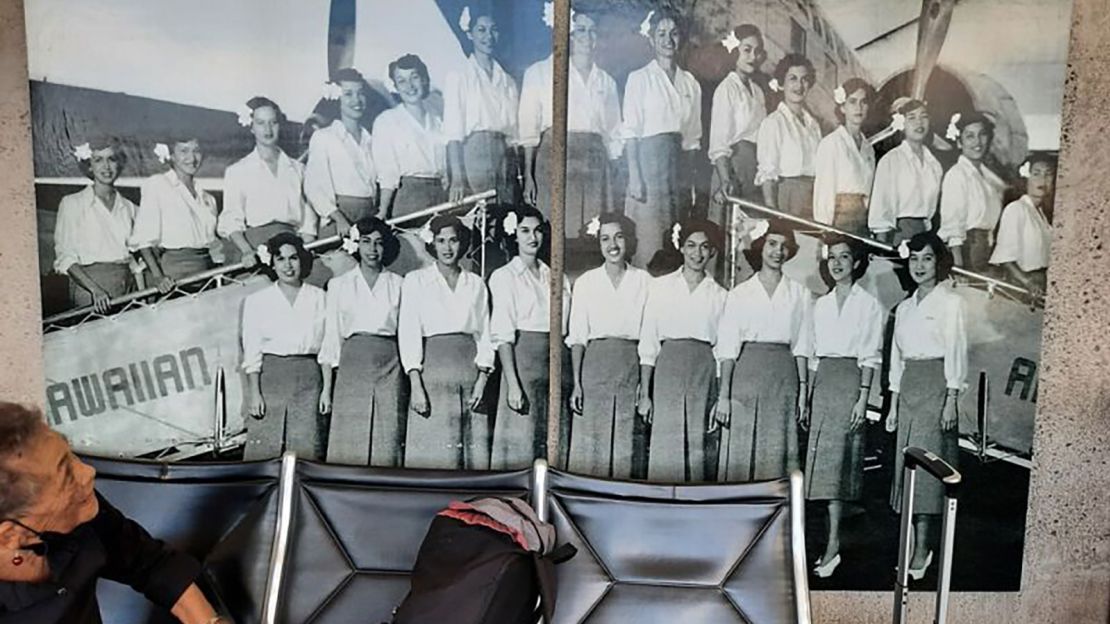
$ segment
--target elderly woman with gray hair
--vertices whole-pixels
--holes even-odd
[[[108,503],[94,489],[95,470],[76,457],[64,437],[48,428],[40,412],[14,403],[0,402],[0,622],[31,624],[101,624],[96,594],[97,580],[102,577],[125,583],[168,610],[183,624],[217,624],[231,621],[218,615],[193,581],[200,574],[200,565],[188,555],[174,552]]]

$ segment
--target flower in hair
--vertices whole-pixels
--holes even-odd
[[[650,10],[647,15],[640,25],[640,34],[645,37],[650,38],[651,34],[651,21],[654,15],[655,11]]]
[[[829,246],[823,242],[819,242],[818,245],[819,245],[820,255],[821,259],[827,261],[829,257]]]
[[[731,53],[740,46],[741,42],[736,36],[734,31],[730,30],[725,38],[720,42],[725,48],[727,52]]]
[[[338,100],[342,94],[342,87],[337,83],[329,81],[324,83],[321,90],[321,97],[326,100]]]
[[[833,92],[833,98],[836,104],[844,104],[846,101],[847,95],[843,86],[838,86]]]
[[[153,149],[154,154],[160,163],[165,163],[170,160],[171,156],[170,150],[167,144],[163,143],[156,143]]]
[[[509,235],[515,235],[519,222],[518,216],[515,212],[509,211],[502,221],[502,226],[505,233]]]
[[[74,156],[80,161],[85,161],[91,159],[92,155],[92,151],[89,143],[87,142],[75,147],[73,151]]]
[[[253,119],[253,109],[247,105],[245,103],[237,109],[237,120],[239,124],[244,127],[250,127]]]
[[[600,218],[596,216],[587,223],[585,231],[588,236],[597,237],[599,233],[600,229]]]
[[[1031,166],[1029,161],[1027,159],[1020,167],[1018,171],[1019,175],[1023,178],[1029,179],[1031,172]]]
[[[471,20],[471,15],[470,11],[469,6],[464,6],[462,11],[460,15],[458,23],[461,29],[465,32],[469,32],[470,28]]]
[[[417,235],[420,240],[426,244],[431,244],[434,240],[434,234],[430,225],[430,221],[428,221],[418,230]]]
[[[543,23],[550,28],[554,29],[555,11],[554,2],[545,2],[543,8]]]
[[[680,249],[681,245],[681,234],[682,228],[680,223],[675,223],[672,228],[671,233],[671,240],[672,244],[676,249]]]
[[[343,240],[341,246],[344,251],[351,255],[357,253],[359,246],[359,242],[361,235],[356,225],[352,225],[349,230],[347,235]]]
[[[946,138],[950,141],[954,141],[959,137],[960,133],[957,124],[961,117],[961,113],[955,113],[950,119],[950,121],[946,129]]]
[[[778,82],[777,78],[772,78],[768,85],[769,89],[774,92],[780,92],[782,89],[779,82]]]
[[[903,259],[908,259],[910,256],[910,249],[907,240],[903,240],[899,245],[897,249],[899,257]]]
[[[905,115],[901,113],[892,114],[890,127],[895,131],[900,131],[904,130],[905,124]]]
[[[769,229],[770,222],[764,218],[759,220],[752,220],[754,221],[751,228],[748,233],[751,240],[755,240],[764,236]]]
[[[272,260],[272,256],[268,247],[266,244],[260,244],[255,251],[259,262],[267,266],[271,265]]]

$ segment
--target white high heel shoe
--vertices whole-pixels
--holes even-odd
[[[814,570],[815,575],[820,578],[827,578],[831,576],[841,561],[841,556],[838,552],[834,557],[831,558],[823,564],[815,567]]]
[[[924,578],[925,574],[932,562],[934,553],[931,549],[927,554],[925,561],[920,568],[911,568],[907,571],[910,578],[916,581]]]

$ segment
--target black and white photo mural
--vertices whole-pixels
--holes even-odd
[[[555,136],[554,4],[540,0],[238,0],[85,0],[25,0],[49,421],[82,452],[131,458],[251,460],[283,453],[350,465],[482,470],[520,469],[539,456],[576,473],[668,483],[751,481],[804,471],[813,588],[888,591],[895,563],[903,446],[923,446],[960,468],[966,484],[958,518],[954,590],[1017,591],[1020,579],[1071,2],[1067,0],[575,0],[570,9],[567,136]],[[917,495],[911,574],[922,589],[936,582],[940,494],[923,484]],[[563,205],[552,202],[553,145],[565,141],[567,184]],[[562,246],[565,272],[554,276],[549,255]],[[562,367],[562,385],[552,397],[551,362]],[[552,240],[551,217],[564,219],[565,238]],[[552,305],[562,308],[562,327],[551,325]]]

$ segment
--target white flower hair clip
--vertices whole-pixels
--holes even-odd
[[[271,265],[272,257],[269,249],[266,244],[260,244],[256,249],[256,255],[260,263],[267,266]]]
[[[736,36],[734,30],[730,30],[725,38],[721,40],[721,44],[723,45],[727,52],[731,53],[740,46],[741,42]]]
[[[461,29],[465,32],[469,32],[471,23],[471,15],[469,6],[464,6],[460,15],[458,23]]]
[[[429,219],[418,231],[417,236],[424,244],[432,244],[434,240],[434,233],[431,228]]]
[[[350,255],[353,255],[358,252],[359,242],[361,235],[356,225],[352,225],[349,230],[346,237],[344,237],[341,247],[344,251]]]
[[[770,82],[768,83],[768,87],[771,91],[776,92],[780,92],[782,89],[780,84],[776,78],[772,78]]]
[[[77,160],[82,161],[90,160],[92,156],[92,150],[90,144],[87,142],[74,147],[73,153]]]
[[[509,235],[515,235],[519,224],[519,218],[515,212],[510,211],[504,218],[502,223],[503,231]]]
[[[154,154],[160,163],[164,164],[171,159],[171,155],[170,150],[167,144],[163,143],[156,143],[153,149]]]
[[[894,113],[891,118],[891,122],[890,126],[892,130],[896,131],[900,131],[904,130],[905,124],[905,115],[901,113]]]
[[[961,118],[961,113],[956,113],[951,117],[947,127],[945,137],[950,141],[954,141],[959,138],[960,132],[957,125]]]
[[[764,236],[769,229],[770,222],[764,218],[760,220],[753,220],[753,223],[748,233],[750,239],[753,241]]]
[[[244,103],[237,110],[237,122],[243,127],[250,127],[253,119],[253,109]]]
[[[485,198],[476,202],[470,210],[459,219],[467,229],[474,229],[479,213],[485,211],[487,204]]]
[[[554,2],[545,2],[543,8],[543,23],[550,28],[554,30],[555,9]]]
[[[681,243],[681,234],[682,228],[680,223],[675,223],[671,230],[671,241],[676,250],[680,249]]]
[[[1020,167],[1018,170],[1018,174],[1023,178],[1028,179],[1031,173],[1031,167],[1030,163],[1027,159]]]
[[[820,256],[821,260],[827,261],[829,257],[829,246],[822,242],[818,242],[819,248]]]
[[[587,235],[593,237],[597,237],[599,233],[600,229],[600,220],[599,216],[596,216],[588,222],[586,226],[585,231]]]
[[[651,21],[654,15],[655,11],[651,9],[647,15],[640,25],[640,34],[645,37],[650,39],[651,35]]]
[[[330,81],[324,83],[321,90],[321,98],[327,100],[338,100],[342,94],[342,86],[336,83]]]
[[[843,86],[842,85],[833,90],[833,99],[836,104],[844,104],[846,101],[847,95]]]
[[[910,256],[910,249],[907,240],[903,240],[899,245],[897,249],[898,254],[901,259],[908,259]]]

